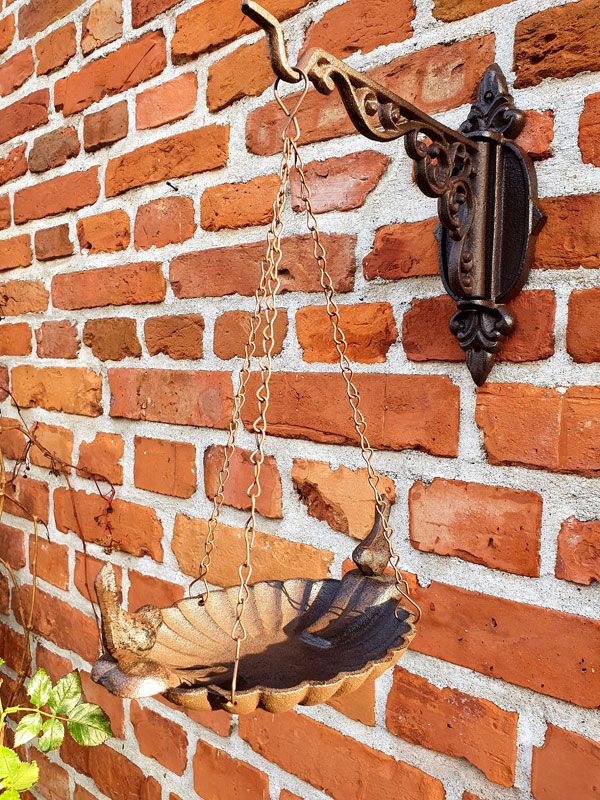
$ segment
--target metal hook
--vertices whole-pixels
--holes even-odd
[[[242,0],[242,12],[262,28],[267,33],[271,61],[273,70],[278,77],[285,82],[294,83],[300,82],[304,76],[300,71],[291,66],[287,56],[285,40],[281,26],[278,20],[264,8],[252,0]]]

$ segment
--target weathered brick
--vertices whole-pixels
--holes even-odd
[[[382,363],[386,361],[389,348],[397,341],[398,334],[391,305],[387,303],[364,303],[339,306],[340,322],[348,346],[346,353],[349,360],[362,363]],[[337,363],[340,359],[333,340],[332,326],[326,308],[321,305],[304,307],[296,311],[296,330],[299,343],[303,351],[303,359],[307,362]]]
[[[596,0],[578,0],[578,2],[543,10],[517,23],[515,34],[514,69],[516,74],[515,87],[538,85],[546,77],[564,78],[572,76],[584,71],[600,71],[600,52],[598,46],[598,29],[597,4]]]
[[[29,234],[24,234],[0,241],[0,271],[29,266],[32,262],[32,255],[31,240]]]
[[[335,800],[348,800],[349,793],[360,787],[364,800],[378,800],[385,797],[392,797],[402,786],[402,800],[444,800],[445,792],[441,782],[414,767],[356,741],[304,715],[292,713],[273,715],[260,711],[239,718],[239,735],[259,754],[320,790]]]
[[[5,158],[0,159],[0,185],[3,185],[23,175],[27,172],[27,161],[25,154],[27,148],[27,144],[22,144],[10,150]]]
[[[137,95],[136,102],[136,128],[140,130],[158,127],[186,117],[195,109],[197,94],[197,79],[195,73],[190,72],[157,86],[146,90]]]
[[[388,698],[386,710],[386,725],[391,732],[410,742],[447,755],[465,759],[482,771],[489,780],[502,786],[510,787],[514,784],[517,749],[517,733],[518,713],[505,711],[491,702],[451,688],[439,688],[425,679],[402,668],[396,668],[394,672],[394,682]]]
[[[14,39],[15,27],[14,15],[10,14],[2,19],[0,22],[0,54],[4,53],[8,48]]]
[[[4,559],[14,570],[18,570],[22,568],[26,565],[25,550],[25,538],[22,530],[2,523],[0,523],[0,558]]]
[[[159,317],[146,319],[144,323],[144,334],[149,354],[153,355],[164,354],[175,360],[188,359],[198,359],[203,357],[203,341],[204,321],[201,315],[194,314]]]
[[[121,436],[117,434],[99,432],[91,442],[82,441],[79,450],[78,470],[77,474],[82,477],[97,475],[113,484],[119,485],[123,483],[123,468],[120,462],[124,453],[124,442]]]
[[[354,377],[362,399],[362,409],[369,426],[369,437],[372,447],[391,450],[418,449],[435,455],[455,456],[457,451],[459,400],[458,388],[446,377],[438,376],[363,374]],[[358,441],[348,403],[343,378],[336,374],[318,374],[275,372],[271,379],[271,400],[269,410],[269,431],[271,435],[307,439],[318,442],[356,445]],[[255,372],[249,381],[247,402],[243,412],[244,424],[249,428],[256,417],[255,397],[259,376]]]
[[[218,111],[246,96],[260,96],[273,82],[273,75],[265,40],[261,40],[253,44],[241,46],[233,52],[211,65],[208,69],[207,87],[206,98],[209,109],[214,112]]]
[[[0,355],[5,356],[29,355],[32,351],[31,336],[31,327],[26,323],[17,323],[15,324],[0,324]]]
[[[156,262],[140,262],[140,263],[61,274],[52,278],[52,292],[54,307],[66,309],[93,308],[107,306],[133,305],[162,302],[166,293],[166,283],[162,273],[161,264]]]
[[[92,370],[86,368],[64,367],[37,367],[23,365],[12,368],[11,376],[13,394],[17,403],[23,408],[40,407],[50,410],[87,416],[99,416],[102,412],[102,385],[101,376]]]
[[[37,75],[44,75],[52,72],[64,66],[76,54],[76,29],[74,23],[68,23],[42,39],[36,45],[35,50],[37,61]]]
[[[583,113],[580,118],[579,129],[579,136],[578,140],[583,162],[592,164],[595,166],[600,166],[600,92],[586,96]]]
[[[375,714],[375,681],[372,679],[367,679],[358,689],[351,693],[335,697],[327,703],[329,705],[349,718],[355,720],[371,727],[375,727],[376,723]],[[291,796],[292,800],[295,796]]]
[[[12,216],[10,198],[8,194],[0,196],[0,230],[4,230],[10,227],[12,220]]]
[[[183,775],[187,764],[187,757],[188,737],[181,726],[149,709],[142,707],[137,703],[133,702],[130,710],[131,722],[142,754],[153,759],[176,775]]]
[[[148,604],[161,608],[170,606],[184,598],[185,592],[182,586],[129,569],[128,574],[129,579],[128,608],[132,610],[137,610]]]
[[[77,210],[95,203],[98,198],[100,190],[98,178],[98,167],[92,167],[86,171],[73,173],[56,177],[46,181],[17,191],[14,197],[14,219],[16,224],[22,224],[29,221]]]
[[[236,448],[230,462],[229,477],[223,493],[225,504],[243,510],[250,510],[251,504],[247,491],[253,482],[254,467],[250,459],[251,450]],[[256,501],[256,510],[265,517],[282,518],[282,490],[281,481],[275,457],[266,455],[261,470],[261,494]],[[217,494],[220,471],[224,462],[224,447],[219,445],[211,445],[204,451],[204,486],[207,497],[212,500]]]
[[[57,466],[65,469],[66,473],[70,471],[68,465],[72,463],[73,440],[73,432],[61,426],[50,425],[40,422],[36,422],[32,429],[32,434],[37,442],[41,447],[32,447],[30,451],[30,459],[33,464],[48,469],[53,469]]]
[[[53,358],[76,359],[80,346],[77,324],[68,320],[43,322],[36,332],[37,352],[38,358]]]
[[[368,195],[375,189],[388,166],[390,159],[382,154],[371,151],[363,151],[345,156],[332,158],[319,162],[311,162],[305,166],[306,181],[311,193],[311,203],[314,213],[323,213],[334,210],[346,211],[363,206]],[[294,169],[291,176],[292,204],[295,211],[304,211],[302,199],[301,185],[298,172]]]
[[[261,241],[255,243],[209,249],[177,256],[170,264],[170,279],[175,295],[179,298],[222,296],[233,294],[253,297],[260,280],[260,259],[264,258],[265,246]],[[312,238],[306,235],[283,239],[283,259],[280,267],[281,291],[321,292],[322,289],[312,253]],[[354,284],[355,260],[355,237],[349,235],[327,234],[320,237],[329,255],[329,267],[337,292],[351,291]]]
[[[35,232],[35,250],[36,258],[41,261],[45,261],[70,256],[73,252],[73,246],[69,236],[69,225],[67,223]]]
[[[19,35],[21,39],[30,38],[59,20],[69,15],[81,5],[81,0],[55,0],[50,3],[40,0],[30,0],[30,2],[22,6],[19,10],[18,15]]]
[[[598,776],[600,768],[600,746],[598,742],[573,732],[564,730],[548,723],[544,744],[540,747],[534,747],[532,765],[532,795],[535,800],[562,800],[567,797],[578,798],[582,800],[594,800],[594,796],[598,794]]]
[[[103,547],[128,553],[139,557],[149,556],[160,563],[163,559],[162,538],[163,530],[155,510],[133,503],[118,499],[113,500],[109,512],[107,501],[97,493],[87,493],[82,490],[72,491],[62,487],[54,491],[54,511],[56,527],[63,533],[72,531],[88,542],[98,544]]]
[[[141,25],[177,4],[181,0],[132,0],[132,21],[134,27],[140,27]]]
[[[536,246],[534,266],[543,269],[573,269],[581,267],[592,268],[600,268],[600,230],[597,224],[597,219],[600,212],[600,193],[590,195],[574,195],[542,199],[541,204],[543,212],[547,217],[546,222],[539,234]]]
[[[255,178],[245,183],[226,184],[207,188],[202,195],[201,204],[201,223],[204,230],[215,231],[223,229],[231,229],[268,224],[273,214],[273,207],[279,184],[278,176],[272,175]]]
[[[248,342],[251,327],[252,313],[243,311],[228,311],[219,316],[216,321],[213,336],[213,345],[215,354],[225,361],[235,357],[245,357],[245,347]],[[282,350],[288,327],[287,311],[279,308],[277,318],[274,323],[274,340],[273,355],[278,355]],[[267,321],[264,312],[261,316],[260,325],[256,333],[255,353],[259,356],[264,354],[263,334]]]
[[[436,18],[446,22],[458,20],[504,4],[511,0],[434,0],[433,14]]]
[[[25,519],[30,520],[35,516],[47,525],[49,518],[49,488],[47,483],[23,476],[14,476],[9,472],[5,500],[5,510],[9,513]]]
[[[88,14],[84,17],[82,25],[81,47],[83,54],[87,55],[102,46],[116,40],[122,35],[123,21],[122,4],[121,0],[97,0],[90,7]]]
[[[105,560],[99,559],[76,550],[75,557],[74,584],[77,589],[82,596],[91,602],[97,602],[97,597],[95,589],[95,580],[101,570],[106,564]],[[122,571],[120,566],[114,566],[117,585],[120,592],[122,588]]]
[[[82,111],[103,98],[121,93],[161,73],[166,65],[166,48],[164,34],[160,31],[151,31],[137,40],[125,44],[117,50],[104,57],[90,62],[79,70],[56,82],[54,98],[55,107],[66,116]]]
[[[84,149],[88,152],[92,152],[116,142],[126,137],[128,132],[128,120],[127,101],[123,100],[108,108],[84,116]]]
[[[195,459],[196,451],[194,445],[190,443],[157,439],[135,436],[134,441],[134,483],[136,487],[161,494],[189,499],[196,491],[196,468]]]
[[[533,160],[543,160],[551,157],[553,153],[551,146],[554,136],[554,112],[550,110],[542,112],[533,110],[528,110],[524,112],[525,122],[523,129],[516,139],[516,143],[530,155]]]
[[[33,570],[34,560],[36,564],[36,574],[42,580],[60,589],[67,590],[69,586],[69,564],[68,547],[45,539],[38,536],[37,553],[33,535],[29,541],[29,556],[30,570]]]
[[[90,254],[102,252],[115,252],[126,249],[129,245],[130,239],[130,222],[128,214],[122,208],[114,211],[106,212],[77,220],[77,232],[80,248]]]
[[[230,375],[225,372],[165,370],[153,370],[114,368],[109,370],[109,381],[111,393],[110,416],[194,426],[224,428],[228,426],[231,414],[233,389]]]
[[[294,459],[291,476],[294,487],[305,504],[309,515],[327,523],[332,529],[359,539],[364,539],[372,529],[376,512],[373,492],[368,482],[368,474],[365,468],[352,470],[343,465],[334,470],[327,462],[311,461],[303,459]],[[395,485],[391,478],[380,476],[379,488],[388,498],[392,504],[396,501]]]
[[[7,96],[21,86],[34,73],[34,66],[32,50],[28,47],[3,62],[0,66],[0,96]]]
[[[436,45],[392,60],[389,64],[368,70],[366,74],[428,113],[444,111],[472,101],[481,76],[480,64],[493,62],[495,47],[494,35],[489,35],[444,45]],[[302,132],[303,145],[354,133],[355,129],[336,93],[325,97],[312,89],[308,94],[297,116]],[[246,139],[248,150],[259,155],[270,155],[279,151],[281,144],[281,134],[286,118],[275,101],[247,115]],[[286,102],[293,104],[300,98],[295,94],[287,98]]]
[[[409,497],[410,521],[410,537],[412,545],[419,550],[458,557],[479,564],[517,574],[532,576],[539,576],[542,505],[542,499],[539,494],[500,487],[435,478],[429,486],[420,481],[412,486]]]
[[[566,340],[568,352],[575,361],[581,363],[591,363],[600,361],[600,288],[576,290],[570,294],[568,304],[568,320]]]
[[[556,577],[583,585],[589,585],[595,581],[600,581],[600,520],[581,521],[573,516],[563,522],[558,537],[558,546],[555,573]]]
[[[29,152],[28,165],[31,172],[38,173],[66,164],[67,160],[78,155],[80,151],[80,146],[76,129],[70,125],[36,138]]]
[[[118,317],[87,320],[83,330],[83,343],[90,348],[94,356],[103,361],[119,361],[128,357],[140,358],[141,354],[141,346],[137,336],[135,319]]]
[[[228,157],[228,147],[229,131],[226,126],[208,126],[203,128],[175,135],[141,147],[125,155],[109,160],[106,172],[106,193],[108,197],[115,196],[134,188],[145,185],[216,169],[226,165]]]
[[[180,243],[192,237],[196,229],[194,218],[194,204],[192,198],[182,197],[167,197],[154,200],[139,207],[136,215],[134,236],[136,250],[146,250],[153,246],[162,247],[172,243]]]
[[[0,144],[8,141],[13,138],[48,122],[49,91],[45,88],[34,92],[4,108],[0,112]]]
[[[438,223],[437,217],[422,221],[386,226],[378,230],[372,251],[364,258],[363,267],[366,280],[381,278],[387,280],[396,280],[404,278],[437,275],[438,271],[438,246],[434,234],[434,230]]]
[[[278,536],[256,531],[252,555],[253,569],[252,582],[268,580],[285,580],[295,578],[322,579],[327,577],[334,555],[330,552],[300,543],[287,541]],[[219,524],[215,533],[219,544],[213,554],[208,580],[217,586],[230,587],[239,584],[238,566],[243,561],[245,552],[244,529]],[[204,550],[208,524],[205,519],[194,519],[179,513],[176,517],[172,541],[172,548],[181,570],[189,576],[197,577],[199,572],[199,561]]]
[[[198,795],[207,800],[228,800],[233,796],[248,798],[254,800],[269,800],[270,796],[268,776],[253,766],[235,758],[203,741],[198,741],[196,753],[193,760],[194,780],[194,787]]]

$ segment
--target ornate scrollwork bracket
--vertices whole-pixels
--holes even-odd
[[[321,49],[307,51],[293,68],[288,59],[282,30],[277,19],[252,0],[243,0],[242,11],[264,29],[268,37],[273,70],[281,80],[296,83],[305,75],[319,92],[327,95],[337,90],[356,129],[368,138],[378,141],[389,141],[404,137],[407,154],[413,160],[417,185],[425,195],[438,199],[440,271],[445,287],[459,307],[449,326],[465,352],[467,364],[475,382],[479,385],[485,383],[503,341],[516,324],[503,305],[518,294],[526,280],[536,235],[544,219],[538,206],[535,172],[528,155],[512,141],[521,132],[525,116],[515,106],[500,68],[493,63],[485,72],[469,115],[458,131],[445,126],[404,99]]]

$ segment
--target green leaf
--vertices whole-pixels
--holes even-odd
[[[39,712],[26,714],[19,722],[16,729],[14,740],[14,746],[19,747],[37,736],[42,728],[43,720]]]
[[[36,762],[26,763],[21,762],[16,774],[12,777],[10,789],[12,788],[19,792],[25,791],[33,787],[39,781],[39,770]]]
[[[108,738],[112,736],[112,732],[109,719],[99,706],[88,703],[82,703],[72,710],[69,714],[69,719],[67,722],[67,727],[72,738],[79,744],[85,746],[96,746],[101,744]]]
[[[19,765],[20,761],[16,753],[12,750],[6,747],[0,747],[0,781],[4,782]]]
[[[80,702],[82,693],[81,680],[78,672],[74,671],[60,679],[50,694],[48,701],[48,705],[55,714],[69,714]]]
[[[40,708],[47,704],[52,690],[52,683],[46,671],[41,667],[27,683],[26,687],[28,696],[35,707]]]
[[[59,748],[64,738],[64,727],[62,722],[54,717],[46,721],[42,728],[42,735],[38,742],[38,747],[42,753],[46,753]]]
[[[33,787],[39,779],[39,770],[36,762],[27,763],[21,762],[16,753],[8,748],[0,747],[0,781],[4,790],[0,797],[3,800],[13,800],[14,796],[19,797],[19,793],[27,790]]]
[[[0,800],[20,800],[21,796],[17,790],[10,788],[0,794]]]

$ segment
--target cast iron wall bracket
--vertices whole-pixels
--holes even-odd
[[[523,128],[525,114],[516,108],[500,67],[495,64],[488,67],[480,83],[477,96],[466,121],[456,131],[444,125],[399,96],[320,49],[309,50],[293,68],[287,57],[283,31],[277,19],[252,0],[243,0],[242,11],[267,32],[273,71],[281,80],[297,84],[305,74],[319,92],[327,96],[337,89],[356,130],[376,142],[404,138],[407,155],[413,160],[417,185],[426,196],[438,199],[439,231],[439,267],[444,286],[458,306],[449,327],[465,352],[467,365],[476,384],[483,385],[494,363],[503,339],[511,333],[516,323],[504,304],[519,293],[528,275],[536,236],[544,219],[537,202],[536,174],[529,156],[513,141]]]

